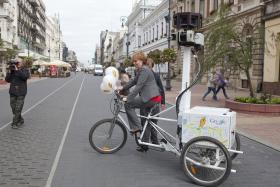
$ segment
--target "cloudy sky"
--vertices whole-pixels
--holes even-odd
[[[121,25],[120,18],[122,16],[128,16],[131,11],[132,7],[132,0],[43,0],[45,4],[46,8],[46,14],[49,16],[59,13],[60,17],[61,25],[61,29],[63,33],[63,38],[67,45],[70,50],[74,50],[77,54],[79,61],[85,64],[94,56],[95,45],[99,43],[99,37],[101,31],[106,29],[114,31],[118,31]]]

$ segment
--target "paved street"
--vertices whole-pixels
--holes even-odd
[[[22,128],[15,130],[8,125],[12,117],[9,105],[8,89],[0,89],[0,187],[40,187],[49,184],[54,187],[141,187],[159,187],[195,186],[184,175],[177,157],[173,154],[150,151],[146,153],[140,153],[135,150],[136,144],[130,135],[126,144],[118,153],[111,155],[102,155],[94,151],[90,146],[88,140],[88,132],[93,123],[101,119],[110,117],[109,103],[112,96],[102,94],[99,87],[102,78],[82,73],[79,73],[68,78],[40,80],[29,84],[24,111],[25,124]],[[270,187],[280,186],[280,152],[241,136],[242,149],[245,153],[233,161],[233,169],[237,170],[237,174],[231,174],[225,183],[220,186],[227,187],[261,187],[265,186]],[[177,125],[163,122],[160,125],[174,134]],[[175,117],[175,112],[171,111],[167,117]]]

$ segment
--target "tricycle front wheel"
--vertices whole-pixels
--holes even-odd
[[[94,150],[95,149],[98,152],[104,154],[110,154],[114,153],[118,151],[123,147],[126,142],[127,138],[127,131],[123,124],[120,121],[111,119],[104,119],[95,123],[92,127],[89,133],[89,140],[90,144]]]

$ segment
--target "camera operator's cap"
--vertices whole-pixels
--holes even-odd
[[[14,64],[18,64],[20,62],[16,59],[13,59],[9,61],[11,62],[9,63]]]

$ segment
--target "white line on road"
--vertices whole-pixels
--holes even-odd
[[[57,153],[50,173],[46,184],[46,187],[51,187],[51,185],[56,169],[58,165],[59,160],[61,155],[64,144],[68,133],[69,129],[73,116],[78,100],[82,89],[85,78],[86,77],[84,77],[78,93],[74,104],[68,121],[67,126],[66,128]]]
[[[39,101],[31,107],[22,113],[22,115],[23,115],[30,111],[43,102],[49,97],[51,96],[61,89],[65,86],[72,81],[78,77],[74,77],[76,78],[73,78],[65,83],[60,87],[58,88],[48,95],[41,100]],[[0,132],[5,128],[13,122],[11,121],[9,122],[1,127],[0,128]]]

